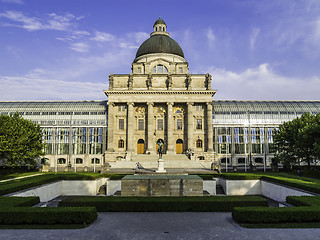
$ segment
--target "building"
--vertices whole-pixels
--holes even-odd
[[[160,18],[154,23],[153,30],[148,39],[141,44],[132,63],[132,72],[128,74],[110,74],[109,79],[109,89],[104,91],[108,97],[108,101],[64,101],[42,102],[0,102],[0,114],[8,114],[16,112],[42,126],[46,145],[44,162],[48,170],[62,171],[71,168],[80,171],[96,171],[107,165],[113,168],[133,168],[138,161],[146,168],[157,168],[157,148],[160,141],[164,143],[164,158],[166,168],[244,168],[249,166],[258,167],[270,166],[273,156],[273,135],[280,123],[294,119],[307,111],[313,114],[320,112],[320,101],[217,101],[212,99],[216,92],[212,87],[210,74],[190,74],[188,64],[178,43],[170,37],[165,22]]]

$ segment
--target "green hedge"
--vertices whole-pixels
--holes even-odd
[[[300,189],[320,194],[320,184],[316,184],[318,183],[314,181],[309,181],[301,180],[293,178],[275,177],[270,177],[265,176],[261,177],[261,180],[264,180],[282,184],[288,186],[289,186]]]
[[[297,207],[275,208],[251,207],[236,207],[232,212],[232,216],[235,221],[239,223],[254,223],[252,224],[261,223],[289,223],[312,222],[320,222],[320,207],[316,206],[311,206],[313,207],[307,206],[309,207]]]
[[[56,174],[52,173],[47,173],[49,174],[45,174],[26,178],[18,179],[0,183],[0,196],[3,195],[19,191],[37,186],[60,180],[94,180],[102,177],[109,178],[112,180],[117,180],[122,178],[127,174],[109,174],[87,173],[60,173]]]
[[[319,206],[320,208],[320,196],[289,196],[286,198],[286,202],[295,206]]]
[[[82,208],[42,208],[20,207],[11,207],[13,208],[0,209],[0,224],[10,225],[13,224],[84,224],[84,225],[92,223],[97,217],[97,213],[96,209],[92,207]]]
[[[230,212],[235,206],[269,206],[266,200],[258,196],[220,196],[215,197],[70,197],[59,202],[59,206],[78,207],[90,207],[88,206],[96,207],[98,212],[198,212]]]
[[[39,197],[0,197],[0,225],[7,225],[30,224],[50,225],[55,224],[82,224],[86,225],[92,223],[97,217],[97,212],[94,207],[76,208],[52,208],[30,207],[40,202]]]

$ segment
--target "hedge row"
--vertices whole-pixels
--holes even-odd
[[[232,212],[232,216],[235,221],[239,223],[249,223],[253,224],[262,223],[290,223],[313,222],[320,222],[320,207],[316,206],[311,206],[313,207],[307,206],[309,207],[297,207],[275,208],[251,207],[236,207]]]
[[[295,206],[319,206],[320,208],[320,196],[289,196],[286,198],[286,202]]]
[[[315,193],[316,193],[320,194],[320,184],[317,184],[314,182],[300,181],[302,180],[296,179],[287,178],[271,177],[264,176],[260,178],[262,179],[260,180],[264,180],[278,183],[296,188],[301,189]]]
[[[240,196],[242,197],[234,196],[218,196],[216,197],[70,197],[60,202],[58,207],[96,207],[98,212],[230,212],[234,207],[245,206],[269,206],[266,200],[258,196]]]
[[[19,224],[84,224],[84,225],[92,223],[97,217],[97,213],[96,209],[92,207],[82,208],[42,208],[20,207],[11,207],[13,208],[0,209],[0,224],[8,225]]]
[[[94,207],[78,208],[50,208],[30,207],[40,202],[39,197],[0,197],[0,224],[3,225],[33,224],[47,225],[58,224],[82,224],[86,225],[92,223],[97,217],[97,212]]]
[[[120,179],[126,175],[122,174],[100,174],[94,173],[96,174],[88,173],[62,173],[56,174],[48,173],[50,174],[45,174],[32,177],[25,178],[14,180],[8,182],[4,182],[0,183],[0,196],[3,195],[19,191],[37,186],[60,180],[94,180],[103,177],[109,178],[113,180],[115,180]]]

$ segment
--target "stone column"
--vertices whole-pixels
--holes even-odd
[[[114,125],[114,103],[108,101],[108,139],[107,150],[108,152],[112,152],[114,151],[113,140],[113,130],[115,126]]]
[[[134,118],[133,109],[134,103],[130,102],[128,102],[128,110],[127,127],[127,151],[132,152],[134,151],[133,130],[134,132]]]
[[[174,152],[174,148],[173,133],[174,127],[173,110],[173,104],[172,102],[168,102],[167,104],[168,108],[167,117],[167,125],[168,123],[167,130],[167,151],[168,153],[172,153]]]
[[[188,149],[189,149],[193,150],[194,146],[193,139],[194,126],[193,121],[193,107],[194,103],[190,102],[187,103],[188,107]]]
[[[207,140],[208,145],[207,152],[213,152],[213,128],[212,121],[212,102],[207,102],[207,119],[208,133],[207,131],[208,142]]]
[[[147,151],[150,151],[148,152],[152,153],[154,152],[154,148],[155,144],[153,140],[154,128],[154,115],[153,108],[154,104],[153,102],[149,102],[147,103],[148,107],[148,115],[147,119],[148,123],[148,142]]]

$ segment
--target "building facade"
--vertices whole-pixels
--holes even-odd
[[[0,102],[0,114],[8,114],[16,112],[42,126],[46,154],[42,162],[48,171],[61,171],[73,169],[79,171],[96,171],[106,166],[114,168],[133,168],[138,161],[145,167],[154,169],[157,165],[157,150],[160,140],[164,145],[165,168],[224,168],[269,167],[274,154],[273,136],[279,124],[301,116],[305,111],[314,114],[320,112],[320,101],[221,101],[213,100],[216,91],[212,89],[212,78],[210,74],[190,74],[188,64],[178,43],[169,36],[165,22],[159,18],[155,23],[149,38],[141,44],[132,63],[132,72],[128,74],[110,74],[109,79],[109,89],[104,91],[108,98],[108,101],[64,101],[42,102]]]

